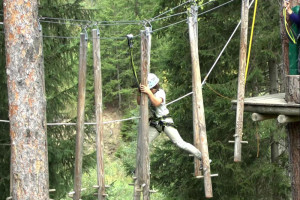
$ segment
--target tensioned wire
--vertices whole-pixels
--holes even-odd
[[[65,22],[53,21],[46,21],[41,19],[51,19],[67,21],[83,22],[94,23],[95,26],[100,25],[96,23],[109,22],[107,23],[114,22],[123,22],[125,23],[117,24],[99,24],[102,25],[131,25],[140,24],[146,21],[136,21],[138,23],[131,23],[135,21],[98,21],[80,20],[71,19],[57,18],[45,17],[41,17],[39,22],[52,23],[58,24],[73,25],[83,27],[84,25],[88,27],[93,25],[74,23]],[[187,18],[183,20],[179,21],[157,29],[153,30],[152,33],[162,30],[181,23],[186,21],[187,23]],[[208,13],[214,10],[222,7],[234,1],[235,0],[231,0],[227,2],[216,7],[198,14],[198,16]],[[42,37],[48,38],[69,39],[79,39],[79,37],[56,36],[49,36],[45,35]],[[108,40],[122,40],[127,38],[125,37],[103,37],[99,39]],[[175,16],[187,13],[188,12],[182,12],[176,14],[160,18],[160,19],[164,19]],[[189,1],[188,1],[170,10],[173,10],[178,7],[182,6],[185,4],[191,2]],[[151,19],[154,20],[160,20],[155,18],[164,15],[162,14]],[[202,6],[215,1],[211,1],[200,5]],[[139,37],[139,35],[135,36],[133,37]],[[129,23],[126,22],[131,22]]]
[[[198,16],[203,15],[217,9],[222,7],[234,1],[235,0],[231,0],[227,2],[213,8],[198,14]],[[187,21],[187,19],[185,19],[180,21],[179,21],[154,30],[151,32],[154,32],[165,29],[172,26],[176,25],[185,21]],[[50,23],[63,24],[70,25],[83,26],[83,24],[74,23],[60,22],[56,22],[40,20],[42,22]],[[160,20],[179,15],[187,13],[186,10],[185,12],[177,13],[173,15],[168,16],[160,18]],[[121,24],[99,24],[102,25],[134,25],[138,23],[123,23]],[[208,3],[214,2],[212,1],[206,3],[201,5],[202,6]],[[137,24],[141,24],[141,22],[148,22],[146,21],[141,21]],[[150,20],[156,20],[154,19],[157,17],[155,17]],[[85,21],[83,20],[76,20],[79,21]],[[157,16],[162,16],[162,14]],[[57,19],[61,19],[59,18],[54,18]],[[47,17],[42,17],[45,18]],[[93,21],[88,21],[91,22]],[[125,36],[124,39],[126,38]],[[190,2],[189,0],[188,2]],[[108,20],[107,22],[109,22]],[[150,22],[152,21],[148,21]]]
[[[56,20],[71,21],[79,22],[94,23],[141,23],[144,21],[140,20],[127,20],[111,21],[99,21],[83,20],[70,19],[62,18],[46,17],[40,17],[40,19],[45,19]]]
[[[132,120],[141,118],[139,117],[130,117],[130,118],[115,120],[111,121],[107,121],[103,122],[103,124],[107,124],[120,122]],[[63,126],[61,125],[69,126],[73,126],[77,124],[78,123],[65,122],[67,123],[47,123],[47,126]],[[84,123],[84,125],[97,125],[97,123],[93,122],[88,122]],[[0,122],[7,123],[11,122],[8,120],[0,120]]]
[[[155,19],[168,13],[174,10],[175,9],[176,9],[183,6],[184,5],[188,3],[193,2],[193,0],[189,0],[183,3],[168,10],[154,17],[149,20],[150,22],[155,20]]]
[[[170,17],[182,14],[187,12],[184,12],[170,16],[165,17],[157,19],[159,17],[166,14],[171,11],[184,5],[188,3],[193,2],[193,0],[189,0],[189,1],[183,3],[175,7],[174,7],[167,11],[161,14],[154,17],[147,21],[148,20],[128,20],[110,21],[99,21],[83,20],[69,19],[63,18],[45,17],[40,17],[40,21],[43,22],[49,23],[68,24],[73,24],[71,23],[67,23],[67,21],[76,22],[83,22],[87,24],[91,23],[92,24],[101,25],[99,26],[117,25],[121,25],[142,24],[149,21],[149,22],[156,21]],[[54,20],[59,20],[64,21],[66,22],[62,22],[48,21],[43,19]],[[78,24],[72,23],[75,25],[80,25]]]
[[[149,22],[154,22],[165,19],[169,18],[183,14],[187,14],[189,12],[185,11],[183,12],[177,13],[172,15],[164,16],[166,17],[154,18],[150,19]],[[213,1],[210,1],[200,5],[201,6],[203,6],[210,3],[215,2],[215,0],[211,0]]]
[[[217,58],[213,65],[209,71],[207,75],[204,79],[202,83],[202,87],[204,86],[208,77],[216,65],[219,59],[228,45],[231,40],[233,36],[237,30],[241,23],[241,19],[231,35],[229,39],[222,50],[221,51],[221,52]],[[184,95],[183,96],[176,99],[165,105],[169,105],[178,101],[192,94],[193,94],[193,92],[189,92],[191,93],[188,93]],[[252,0],[249,6],[251,8],[252,5],[255,0]],[[231,2],[234,0],[229,1]]]
[[[105,122],[102,124],[109,123],[120,122],[129,120],[138,119],[141,117],[132,117],[130,118],[118,120],[113,121]],[[170,105],[194,93],[192,92],[189,93],[172,101],[165,105]],[[47,123],[47,125],[51,126],[58,125],[76,125],[76,123]],[[235,29],[233,33],[229,39],[225,46],[226,46],[226,47],[222,49],[221,54],[223,53],[225,48],[226,48],[229,42],[232,38],[232,37],[236,31],[240,24],[240,21],[238,25]],[[166,28],[171,26],[174,25],[175,25],[184,21],[187,21],[185,20],[187,19],[183,20],[173,24],[171,24],[165,27],[160,28],[162,29],[157,29],[153,31],[153,32],[163,29],[161,28]],[[94,125],[97,123],[92,122],[90,123],[83,123],[86,125]],[[7,120],[0,120],[0,122],[5,122],[9,123],[9,121]],[[251,6],[254,1],[255,0],[252,0],[252,3],[250,4],[250,8]],[[205,86],[205,82],[202,82],[202,88],[204,84]],[[216,61],[213,66],[214,68],[216,64]],[[222,4],[222,6],[221,7],[227,4],[226,2],[226,4]],[[230,2],[234,1],[232,0],[228,1]],[[216,59],[218,60],[220,56]],[[220,6],[217,7],[220,8]],[[212,71],[212,70],[213,69],[209,70]],[[205,81],[207,79],[206,77]]]
[[[222,7],[234,1],[235,0],[231,0],[227,2],[218,6],[216,6],[216,7],[198,14],[198,16],[208,13],[214,10]],[[187,22],[187,19],[186,19],[179,21],[168,25],[154,30],[151,32],[154,32],[165,29],[166,28],[176,25],[183,22]]]
[[[62,21],[52,21],[40,19],[39,21],[43,23],[58,24],[70,25],[77,26],[81,26],[89,24],[89,23],[84,23],[86,24],[80,23],[75,23],[68,21],[60,22]],[[142,22],[134,23],[135,22],[119,23],[111,23],[113,22],[107,23],[94,23],[96,22],[92,23],[92,21],[90,24],[97,26],[114,26],[129,25],[133,25],[142,24]]]

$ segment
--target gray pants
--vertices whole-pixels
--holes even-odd
[[[196,147],[191,144],[184,141],[181,137],[177,129],[173,127],[169,126],[164,127],[164,131],[169,138],[170,138],[172,142],[180,148],[189,152],[199,159],[202,159],[202,157],[201,153]],[[155,127],[149,126],[149,145],[159,134]]]

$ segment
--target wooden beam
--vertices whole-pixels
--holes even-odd
[[[281,114],[288,115],[298,116],[300,112],[300,108],[290,107],[285,107],[271,106],[267,107],[269,106],[251,105],[245,105],[244,110],[246,112],[258,113],[268,115],[277,115]],[[236,109],[236,105],[232,105],[232,109]]]
[[[254,122],[267,120],[269,119],[273,119],[277,117],[277,115],[266,115],[257,113],[253,113],[251,119],[252,117],[252,119]]]
[[[76,144],[75,161],[75,168],[74,185],[74,189],[75,193],[73,197],[74,200],[79,200],[81,195],[81,191],[82,171],[82,157],[83,151],[84,129],[84,116],[85,106],[86,84],[86,75],[87,47],[87,43],[86,36],[83,32],[80,35],[80,48],[79,69],[78,91],[77,119]]]
[[[248,21],[249,4],[249,0],[242,0],[241,22],[240,46],[239,70],[238,83],[237,107],[236,114],[236,121],[235,136],[234,157],[234,161],[236,162],[240,162],[241,160],[242,145],[241,144],[243,132],[243,124],[244,106],[245,84],[245,77],[246,63],[247,43]]]
[[[99,187],[97,192],[98,200],[102,200],[106,199],[105,192],[105,185],[104,162],[103,154],[104,150],[104,144],[103,121],[103,113],[102,90],[102,80],[101,67],[100,44],[100,34],[98,29],[94,29],[92,30],[93,42],[93,50],[94,70],[95,100],[96,128],[96,147],[97,169],[97,182]]]
[[[299,116],[293,116],[279,115],[277,119],[279,123],[286,123],[299,122],[300,120],[300,114],[299,112]]]
[[[241,141],[242,144],[248,144],[248,141]],[[235,143],[235,141],[227,141],[230,143]]]
[[[212,198],[213,196],[210,167],[209,155],[208,148],[206,131],[206,127],[203,101],[201,79],[198,48],[197,29],[198,24],[197,11],[197,7],[192,5],[190,15],[192,15],[188,18],[189,30],[189,34],[191,53],[192,67],[193,75],[192,79],[193,85],[193,118],[194,116],[193,122],[195,123],[194,128],[194,138],[196,146],[201,149],[204,174],[204,178],[205,194],[206,198]],[[200,168],[200,164],[199,166],[198,170]]]
[[[211,174],[211,177],[217,177],[219,175],[217,174]],[[197,179],[201,179],[205,177],[204,176],[196,176]]]
[[[140,114],[141,118],[139,122],[139,128],[137,149],[136,166],[136,175],[137,179],[135,180],[134,195],[134,200],[140,200],[141,194],[142,192],[142,200],[150,200],[150,169],[149,146],[149,137],[148,133],[149,127],[148,122],[149,118],[148,109],[148,96],[142,92],[140,103]],[[146,26],[146,30],[141,31],[141,85],[148,85],[147,77],[150,70],[150,61],[151,39],[151,28],[147,27]]]

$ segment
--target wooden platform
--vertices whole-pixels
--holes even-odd
[[[262,96],[249,98],[245,98],[244,105],[244,111],[247,112],[257,113],[264,114],[286,115],[293,116],[300,116],[300,104],[291,103],[287,103],[284,98],[286,94],[282,93],[281,93],[269,95]],[[233,100],[232,103],[232,108],[236,110],[236,108],[237,100]]]

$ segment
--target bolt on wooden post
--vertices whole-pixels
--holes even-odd
[[[247,43],[248,22],[249,4],[249,0],[242,0],[241,17],[241,24],[240,45],[239,70],[238,83],[237,105],[236,114],[236,121],[235,136],[234,134],[235,139],[234,154],[234,161],[236,162],[240,162],[241,160],[241,155],[243,128],[244,105],[245,87],[245,77],[246,65]]]
[[[76,140],[75,161],[75,165],[74,188],[74,193],[75,191],[73,198],[75,200],[79,200],[81,195],[81,191],[82,171],[82,161],[83,151],[84,129],[84,115],[85,107],[86,85],[86,77],[87,45],[87,41],[86,34],[82,33],[80,35],[80,48],[79,69],[78,92],[77,118],[77,129]]]
[[[140,200],[141,194],[143,200],[150,200],[150,169],[149,146],[149,137],[148,133],[149,127],[148,122],[149,118],[148,109],[148,96],[142,93],[140,103],[140,112],[141,118],[139,122],[139,128],[137,150],[136,171],[136,175],[137,179],[135,180],[134,193],[134,200]],[[147,27],[146,26],[146,30],[141,31],[141,85],[148,85],[147,77],[150,70],[150,61],[151,39],[151,28]]]
[[[192,79],[193,83],[193,115],[194,119],[193,122],[197,124],[194,125],[194,137],[196,145],[200,148],[202,155],[204,176],[204,180],[205,192],[206,198],[212,198],[213,196],[211,178],[210,165],[208,148],[206,131],[206,127],[203,101],[201,79],[199,59],[197,34],[198,18],[197,9],[196,5],[191,7],[190,17],[188,17],[189,33],[191,52],[192,65],[193,75]],[[199,171],[200,164],[198,169]]]

